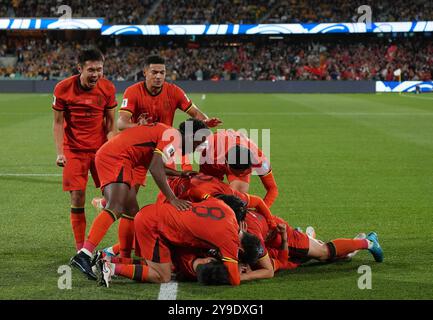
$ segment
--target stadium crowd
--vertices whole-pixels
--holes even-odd
[[[289,42],[283,40],[262,42],[230,43],[215,40],[211,43],[190,43],[186,45],[179,43],[150,48],[135,46],[105,45],[106,60],[104,73],[109,80],[141,80],[142,61],[145,56],[158,53],[167,59],[167,78],[171,80],[335,80],[393,80],[395,69],[402,69],[402,80],[431,80],[433,71],[433,42],[425,37],[402,38],[394,44],[382,39],[358,42],[316,40]],[[0,67],[0,76],[4,78],[19,78],[54,79],[64,78],[74,73],[76,50],[89,45],[89,42],[65,42],[47,39],[41,40],[22,38],[15,39],[1,38],[0,56],[15,56],[17,60],[15,66]]]
[[[141,23],[154,24],[250,23],[298,23],[321,22],[351,22],[356,21],[358,16],[357,9],[360,5],[371,5],[373,21],[394,21],[433,20],[433,1],[414,0],[410,1],[400,0],[368,1],[346,0],[324,0],[319,3],[314,0],[290,0],[280,1],[272,0],[268,1],[260,0],[220,0],[200,0],[196,1],[186,0],[171,1],[165,0],[134,0],[119,2],[87,0],[77,0],[70,4],[73,17],[104,17],[109,23],[126,24],[137,24]],[[0,0],[0,17],[57,17],[57,7],[64,3],[59,0]],[[154,11],[150,9],[155,5]]]

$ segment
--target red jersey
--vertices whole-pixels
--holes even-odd
[[[116,162],[129,161],[132,168],[139,166],[145,166],[147,169],[153,157],[153,152],[160,153],[163,157],[164,161],[167,162],[174,156],[175,150],[175,146],[179,144],[181,140],[179,132],[175,129],[164,124],[158,123],[139,126],[121,132],[115,136],[101,147],[97,153],[97,157],[103,161],[111,163]]]
[[[247,204],[249,203],[249,198],[248,194],[239,192],[239,191],[233,189],[227,184],[214,177],[205,175],[200,173],[200,174],[187,178],[178,177],[169,179],[169,184],[174,193],[178,198],[188,200],[194,202],[201,201],[210,196],[214,196],[218,194],[234,195],[239,198]]]
[[[107,140],[104,123],[104,116],[107,109],[113,109],[118,105],[115,96],[115,88],[111,81],[104,78],[99,79],[95,87],[89,90],[84,89],[80,84],[79,75],[75,75],[59,82],[55,87],[52,108],[57,111],[64,111],[64,149],[83,151],[96,151]]]
[[[252,234],[254,235],[260,240],[262,248],[265,250],[260,258],[265,256],[267,254],[267,250],[265,244],[265,240],[269,231],[269,227],[265,218],[260,214],[249,211],[246,215],[245,217],[245,221],[247,224],[247,232]]]
[[[259,147],[247,137],[241,133],[233,130],[219,130],[208,138],[207,146],[202,152],[200,163],[200,172],[216,177],[221,180],[223,180],[225,175],[229,175],[231,173],[229,169],[226,157],[229,150],[237,145],[239,145],[247,148],[251,151],[252,159],[252,169],[260,176],[265,175],[271,171],[270,163],[265,156]],[[244,175],[249,175],[252,170],[248,170],[242,174]]]
[[[154,215],[158,217],[156,229],[162,237],[170,243],[175,246],[208,249],[218,249],[224,263],[228,268],[232,284],[238,285],[240,281],[237,263],[240,244],[238,232],[239,228],[235,215],[231,208],[222,201],[214,198],[212,198],[199,203],[193,203],[191,210],[180,212],[170,204],[154,204],[147,208],[152,210]],[[144,216],[144,223],[151,219],[146,220]]]
[[[144,81],[135,84],[129,87],[125,90],[121,107],[119,111],[124,111],[132,113],[132,121],[137,124],[139,116],[146,112],[147,117],[151,117],[151,122],[159,122],[171,126],[173,125],[173,121],[176,109],[179,109],[186,112],[192,107],[192,102],[186,95],[183,90],[174,84],[168,83],[164,83],[160,92],[156,94],[152,94],[147,88]]]

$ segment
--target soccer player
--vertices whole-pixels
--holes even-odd
[[[55,86],[52,108],[54,113],[53,132],[57,155],[56,164],[63,168],[63,190],[70,193],[71,204],[70,219],[75,240],[76,249],[80,250],[83,245],[86,231],[85,202],[85,194],[89,169],[91,173],[96,187],[99,187],[99,179],[95,167],[95,153],[109,138],[115,134],[115,108],[117,104],[115,97],[115,87],[111,82],[103,77],[104,58],[101,52],[95,49],[81,51],[78,57],[78,65],[79,75],[72,76],[61,81]]]
[[[164,163],[174,156],[174,151],[180,147],[183,155],[194,151],[197,146],[203,143],[211,132],[202,121],[192,119],[181,124],[178,130],[160,123],[156,123],[140,126],[121,132],[101,147],[98,151],[96,157],[96,166],[101,182],[101,189],[107,202],[106,206],[95,219],[83,247],[71,260],[71,265],[76,267],[90,278],[96,281],[96,277],[91,268],[91,259],[93,251],[103,238],[114,221],[122,216],[135,214],[130,210],[129,205],[134,202],[129,199],[137,195],[132,185],[134,168],[142,165],[150,171],[157,185],[176,210],[187,210],[191,206],[190,202],[178,199],[173,193],[167,183],[166,172],[173,175],[182,173],[165,167]],[[131,235],[129,239],[125,239],[126,248],[132,247],[134,233],[126,232],[124,234]],[[133,219],[130,224],[125,226],[134,230]],[[189,123],[193,130],[186,130]],[[198,135],[202,139],[197,139]]]
[[[97,264],[102,272],[101,282],[107,286],[113,274],[124,276],[137,281],[159,283],[169,282],[171,278],[171,251],[173,246],[207,249],[216,249],[221,254],[221,259],[229,274],[229,281],[231,285],[240,285],[240,276],[238,266],[238,259],[247,263],[254,264],[263,250],[257,238],[245,232],[240,232],[238,223],[245,213],[245,206],[238,198],[231,196],[221,196],[221,199],[211,198],[199,203],[193,203],[191,210],[180,212],[170,204],[152,204],[144,207],[140,210],[135,219],[136,253],[146,261],[146,265],[136,265],[112,264],[108,261]]]
[[[344,238],[335,239],[328,242],[318,240],[294,229],[285,221],[279,217],[274,217],[278,224],[278,228],[279,232],[274,233],[266,239],[266,244],[271,256],[277,263],[274,267],[275,271],[281,269],[293,269],[309,259],[313,259],[330,262],[345,259],[349,255],[359,250],[368,250],[373,256],[376,262],[382,262],[384,258],[383,251],[378,241],[377,233],[373,232],[369,233],[365,238],[348,239]]]
[[[193,118],[204,121],[208,127],[213,127],[223,123],[217,118],[208,118],[187,96],[182,89],[174,84],[165,82],[166,72],[165,59],[154,55],[147,58],[144,69],[145,80],[132,85],[125,90],[117,122],[119,131],[145,124],[156,122],[165,124],[169,126],[173,126],[173,121],[176,110],[178,109],[183,111]],[[145,185],[147,170],[142,166],[134,168],[132,187],[134,186],[137,194],[139,189],[140,185]],[[129,230],[125,225],[131,223],[132,216],[125,216],[120,219],[119,227],[122,238],[132,236],[123,234]],[[102,209],[107,204],[104,198],[96,198],[91,201],[93,205]],[[182,160],[182,170],[187,171],[191,171],[192,167],[188,162],[189,158],[185,157]],[[140,209],[136,200],[130,206],[134,216]],[[130,250],[121,253],[122,256],[127,257],[130,255]],[[131,197],[133,202],[136,197]],[[175,168],[174,162],[171,167]]]
[[[270,164],[261,150],[253,142],[240,132],[229,130],[219,130],[208,139],[207,148],[202,151],[200,162],[200,172],[212,176],[216,177],[221,180],[226,176],[231,187],[241,192],[248,192],[252,170],[254,170],[260,178],[267,192],[264,200],[268,207],[271,207],[278,195],[278,188],[274,178]]]

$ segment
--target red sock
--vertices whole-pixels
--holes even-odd
[[[146,265],[146,264],[145,260],[136,259],[130,258],[112,257],[110,260],[111,263],[120,264],[141,264]]]
[[[116,219],[116,216],[108,210],[104,209],[99,214],[94,220],[89,233],[88,237],[83,246],[83,248],[87,249],[88,251],[93,252],[95,248],[101,241],[113,223]]]
[[[335,239],[328,243],[327,243],[330,253],[330,258],[337,258],[344,257],[348,254],[357,250],[367,249],[368,247],[368,241],[365,239]]]
[[[120,245],[121,244],[117,243],[116,244],[112,246],[112,252],[116,255],[118,255],[120,252]]]
[[[84,241],[85,240],[86,224],[85,209],[83,208],[75,208],[71,207],[70,219],[74,236],[75,240],[76,249],[79,250],[83,247]]]
[[[115,264],[115,270],[113,274],[118,275],[141,282],[146,282],[148,279],[149,268],[147,265],[135,264]]]
[[[120,220],[118,232],[120,251],[120,256],[123,258],[127,258],[131,257],[131,251],[133,247],[134,237],[134,218],[125,214],[123,214]]]

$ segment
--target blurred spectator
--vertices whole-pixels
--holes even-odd
[[[289,40],[231,43],[226,40],[196,43],[192,46],[174,42],[148,47],[136,46],[122,46],[109,43],[103,44],[106,61],[104,68],[105,76],[111,80],[133,80],[138,81],[144,79],[142,72],[143,58],[150,54],[160,54],[166,58],[167,68],[167,79],[172,80],[335,80],[383,80],[390,81],[395,79],[394,71],[401,68],[402,80],[431,80],[433,69],[433,41],[429,38],[421,37],[400,38],[394,44],[383,38],[368,38],[348,40],[329,40],[325,37],[318,40],[289,41]],[[43,79],[55,79],[67,77],[75,72],[77,50],[93,44],[89,41],[77,42],[65,42],[46,39],[10,38],[0,37],[0,56],[8,55],[17,57],[16,67],[0,69],[0,76],[7,76],[12,73],[19,77]]]

